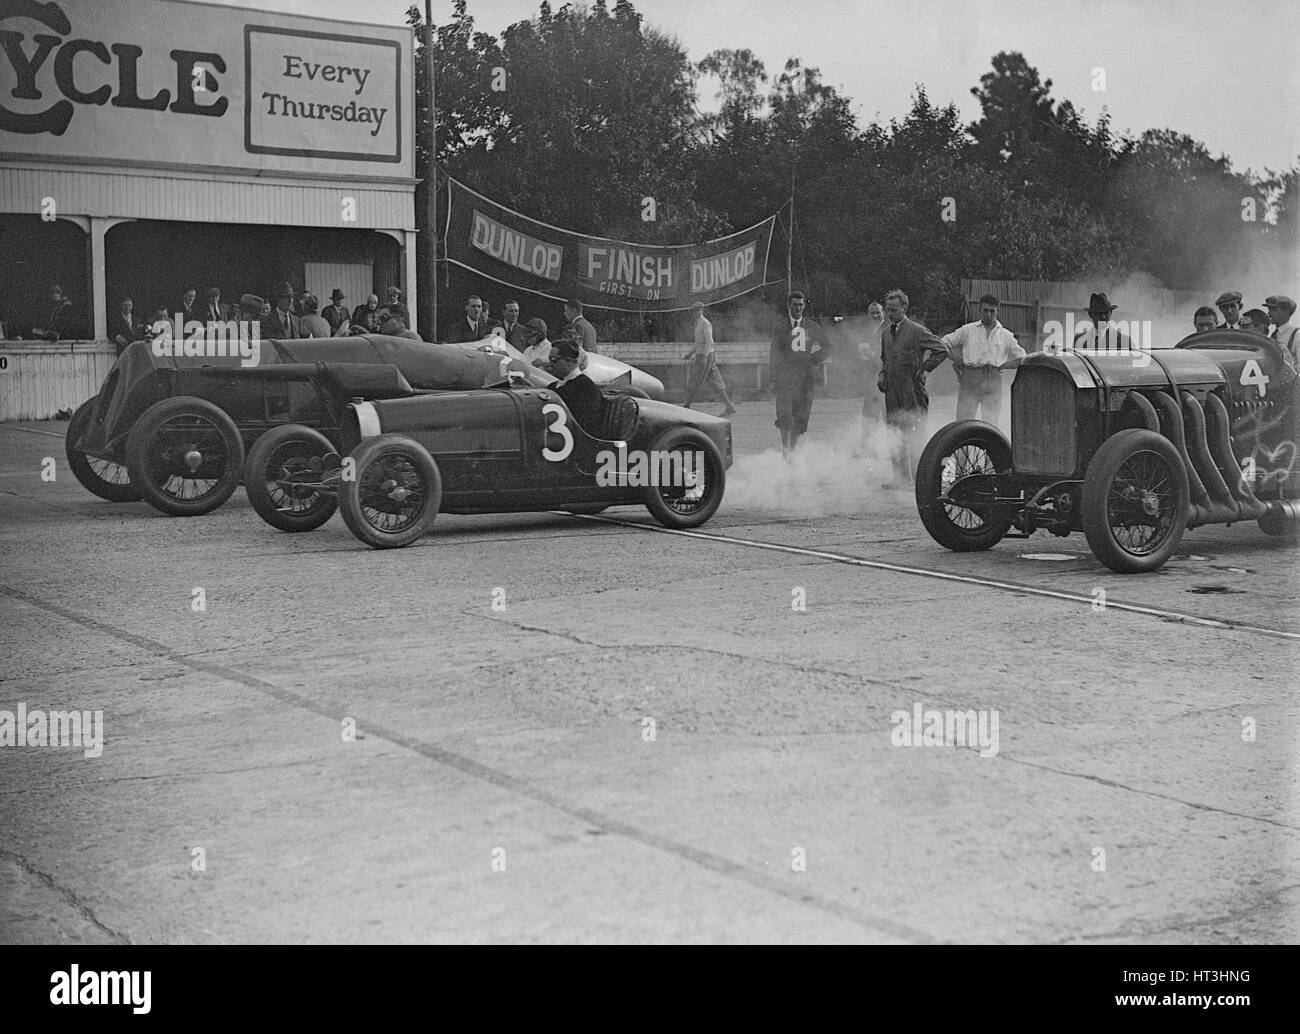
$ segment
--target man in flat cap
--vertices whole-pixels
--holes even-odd
[[[1085,325],[1076,336],[1074,343],[1074,349],[1091,349],[1101,351],[1118,351],[1127,350],[1132,347],[1129,337],[1118,325],[1112,322],[1111,315],[1118,306],[1110,302],[1105,292],[1096,292],[1091,294],[1087,312],[1092,325]]]
[[[1300,365],[1300,356],[1297,352],[1297,348],[1300,344],[1297,340],[1297,332],[1300,328],[1291,322],[1297,307],[1295,301],[1284,295],[1274,295],[1267,297],[1264,303],[1274,327],[1271,336],[1283,346],[1291,357],[1293,364]]]
[[[1239,291],[1228,291],[1220,295],[1216,300],[1215,304],[1223,315],[1223,322],[1215,329],[1242,329],[1238,326],[1240,322],[1242,295]]]
[[[580,426],[591,435],[599,425],[603,401],[599,388],[578,368],[579,348],[577,341],[571,337],[562,337],[552,344],[550,370],[559,379],[558,383],[551,386],[561,397]]]

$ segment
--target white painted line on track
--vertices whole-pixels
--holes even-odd
[[[67,438],[65,433],[48,431],[44,430],[10,425],[1,425],[4,430],[17,431],[42,435],[63,439]]]
[[[814,558],[851,565],[978,586],[1027,595],[1049,598],[1091,606],[1095,603],[1094,597],[998,580],[938,571],[884,561],[866,559],[838,553],[686,529],[674,529],[597,515],[570,514],[566,511],[555,511],[583,520],[615,524],[635,529]],[[1203,627],[1246,631],[1300,642],[1300,633],[1270,628],[1227,619],[1212,619],[1181,612],[1114,601],[1108,597],[1105,603],[1106,609],[1177,621]]]

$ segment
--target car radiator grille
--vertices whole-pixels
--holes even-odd
[[[1068,475],[1074,472],[1076,461],[1075,392],[1072,382],[1057,370],[1038,367],[1028,367],[1019,370],[1012,389],[1012,435],[1014,468],[1019,472]]]

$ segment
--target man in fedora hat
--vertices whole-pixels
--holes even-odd
[[[1242,295],[1239,291],[1228,291],[1220,295],[1216,300],[1215,304],[1223,315],[1223,322],[1215,329],[1242,329],[1238,326],[1240,322]]]
[[[1091,323],[1086,323],[1078,333],[1073,344],[1075,349],[1089,349],[1101,351],[1114,351],[1129,350],[1132,346],[1128,335],[1116,324],[1111,321],[1111,315],[1118,306],[1111,303],[1104,292],[1091,293],[1088,309],[1088,316]]]
[[[246,293],[240,297],[237,309],[238,320],[244,322],[257,323],[260,331],[264,301],[261,297]]]
[[[298,339],[304,336],[298,317],[292,311],[296,295],[291,283],[283,282],[278,286],[275,295],[275,307],[263,322],[262,337],[273,340]]]
[[[350,321],[350,312],[344,304],[345,294],[341,289],[336,287],[331,294],[331,303],[322,310],[320,315],[331,326],[331,335],[339,333],[339,328]]]

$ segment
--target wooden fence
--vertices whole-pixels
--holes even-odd
[[[0,421],[47,419],[53,417],[61,410],[71,410],[96,394],[116,360],[116,347],[110,343],[9,341],[0,339]]]

